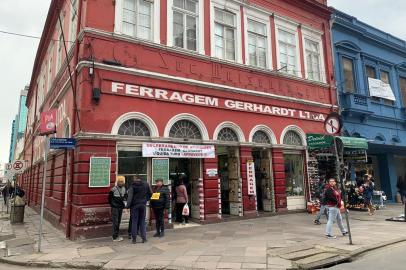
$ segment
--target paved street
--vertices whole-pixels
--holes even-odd
[[[313,225],[314,216],[304,213],[298,213],[200,226],[188,226],[174,230],[168,230],[165,238],[161,239],[152,238],[150,232],[148,243],[133,245],[127,240],[117,243],[113,243],[110,238],[103,238],[73,242],[64,238],[62,233],[46,222],[44,230],[44,246],[43,253],[35,253],[39,218],[37,213],[30,209],[26,210],[26,223],[22,225],[6,226],[9,221],[2,220],[4,234],[13,232],[17,237],[7,241],[7,260],[31,263],[47,263],[51,266],[74,267],[104,267],[104,269],[149,269],[153,268],[184,269],[196,268],[201,269],[283,269],[294,268],[298,265],[305,265],[320,261],[340,258],[354,251],[369,247],[376,244],[402,237],[406,238],[406,224],[402,223],[385,221],[386,218],[401,212],[401,205],[391,205],[386,209],[377,211],[376,216],[369,216],[364,212],[351,212],[354,246],[348,245],[348,238],[340,236],[336,239],[330,241],[324,237],[325,224],[318,226]],[[334,231],[338,233],[336,226]]]
[[[406,243],[402,243],[397,245],[377,250],[373,252],[366,254],[361,258],[353,262],[347,264],[343,264],[330,268],[332,270],[345,270],[349,269],[356,270],[362,270],[367,269],[372,270],[376,269],[393,270],[404,270],[406,267],[406,261],[405,257],[406,251]]]
[[[12,265],[8,264],[0,263],[0,270],[26,270],[31,269],[33,268],[29,268],[26,266],[20,266]],[[35,270],[49,270],[50,268],[39,267],[35,267]],[[76,269],[68,268],[59,268],[62,270],[74,270]]]

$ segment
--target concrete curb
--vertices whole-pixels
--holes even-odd
[[[342,263],[351,261],[363,254],[368,252],[388,246],[403,242],[406,242],[406,237],[401,237],[403,238],[398,238],[396,239],[383,242],[359,249],[351,252],[352,253],[347,254],[337,255],[337,257],[327,259],[308,264],[302,265],[297,265],[297,269],[319,269],[325,267],[333,266]]]
[[[103,269],[104,264],[106,263],[100,263],[78,262],[73,263],[69,262],[39,262],[41,261],[36,262],[32,261],[24,262],[16,261],[11,259],[7,259],[7,257],[0,257],[0,263],[3,263],[12,265],[30,267],[37,268],[41,267],[44,268],[62,268],[81,269],[85,269],[96,270]]]

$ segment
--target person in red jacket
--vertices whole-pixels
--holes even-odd
[[[329,215],[327,224],[326,229],[326,237],[332,239],[337,238],[332,233],[332,227],[335,220],[337,220],[337,223],[342,234],[344,236],[348,234],[347,230],[344,227],[342,217],[340,211],[342,201],[341,199],[341,195],[337,187],[336,179],[330,177],[325,193],[325,200],[328,210],[328,215]]]

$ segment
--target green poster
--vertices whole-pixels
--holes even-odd
[[[109,157],[91,157],[90,159],[89,180],[89,187],[106,187],[110,186],[111,158]]]
[[[168,185],[169,183],[169,159],[167,158],[153,158],[152,161],[152,184],[155,184],[155,180],[160,178],[163,179],[165,185]]]
[[[310,150],[325,148],[330,148],[333,143],[333,137],[329,135],[319,134],[307,134],[307,146],[308,146]]]

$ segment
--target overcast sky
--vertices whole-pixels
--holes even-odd
[[[0,80],[1,84],[0,99],[1,103],[0,126],[0,162],[8,162],[11,128],[11,124],[17,112],[19,92],[29,83],[33,64],[39,40],[13,36],[0,33]],[[404,15],[406,11],[406,1],[392,0],[328,0],[329,5],[333,6],[340,10],[352,15],[365,22],[401,38],[406,39],[406,16]],[[36,36],[40,36],[49,6],[51,0],[0,0],[0,31],[4,31],[13,32]]]

